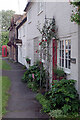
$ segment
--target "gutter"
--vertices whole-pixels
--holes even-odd
[[[16,28],[19,29],[23,24],[24,23],[27,21],[27,17],[25,17]]]
[[[28,0],[28,2],[24,10],[25,13],[28,7],[32,1],[33,0]]]

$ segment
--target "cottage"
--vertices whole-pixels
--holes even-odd
[[[18,62],[24,65],[26,65],[26,25],[27,17],[25,13],[22,18],[19,20],[18,20],[16,24],[17,24],[16,28],[18,32],[18,39],[16,39],[16,44],[18,47]]]
[[[10,51],[9,56],[9,58],[15,61],[16,63],[18,60],[18,50],[16,44],[17,32],[16,28],[16,24],[17,20],[19,20],[22,16],[23,15],[19,15],[15,14],[11,19],[11,23],[9,29],[9,41],[7,45],[8,45],[10,50],[8,51]]]
[[[67,75],[67,79],[72,79],[77,80],[76,86],[76,90],[77,88],[79,95],[80,93],[80,56],[79,51],[80,47],[80,34],[79,32],[80,26],[76,24],[70,20],[71,18],[72,7],[69,2],[38,2],[34,1],[36,2],[28,2],[26,6],[24,11],[27,13],[26,31],[26,42],[25,40],[26,48],[26,55],[24,55],[30,58],[31,58],[31,65],[33,65],[36,60],[41,58],[40,57],[39,54],[35,52],[38,48],[39,50],[39,43],[41,40],[41,35],[37,28],[38,25],[41,29],[42,28],[44,23],[45,23],[45,18],[50,20],[51,19],[54,17],[56,22],[56,25],[58,29],[58,38],[59,38],[57,46],[57,55],[56,53],[57,58],[56,61],[58,66],[64,69],[64,70]],[[50,47],[50,49],[52,57],[51,60],[52,58],[49,68],[50,77],[53,73],[54,56],[53,47],[54,43],[54,39],[53,38]],[[42,57],[42,60],[45,64],[45,61]],[[51,77],[50,82],[52,82],[52,77]]]

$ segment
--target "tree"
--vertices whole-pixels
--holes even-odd
[[[2,24],[1,29],[2,27],[2,31],[7,31],[10,25],[11,18],[13,15],[14,13],[15,15],[15,12],[11,10],[6,10],[8,11],[3,10],[1,11],[0,12],[0,16],[3,16],[1,18]]]
[[[9,33],[8,29],[10,25],[11,17],[14,15],[15,11],[10,10],[4,11],[6,10],[2,10],[1,12],[0,10],[0,26],[1,24],[0,29],[1,29],[0,34],[0,46],[4,45],[8,45],[7,44],[9,40]]]

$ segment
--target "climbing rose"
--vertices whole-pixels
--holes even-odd
[[[41,45],[41,42],[38,44]]]
[[[41,41],[44,42],[44,40]]]
[[[47,42],[47,39],[45,39],[45,42]]]
[[[40,60],[40,65],[42,63]]]
[[[36,49],[36,54],[38,52]]]
[[[56,32],[54,31],[56,30],[52,29],[53,32]]]

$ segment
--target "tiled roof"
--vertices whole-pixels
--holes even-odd
[[[26,12],[16,23],[17,27],[20,27],[22,24],[23,23],[27,20],[27,17]]]

